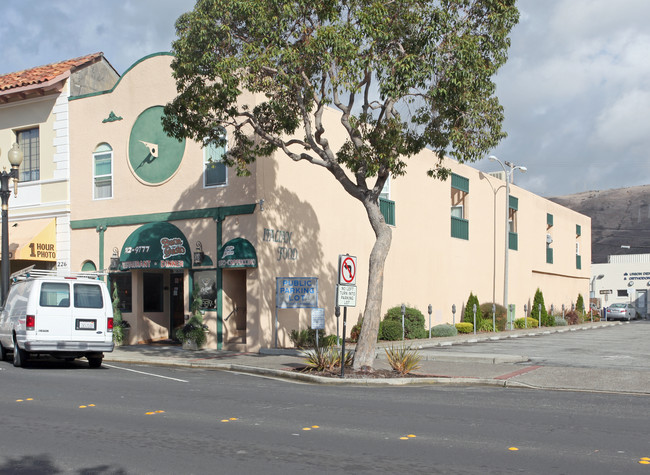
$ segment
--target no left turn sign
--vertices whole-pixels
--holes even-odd
[[[357,259],[355,256],[343,255],[339,255],[339,285],[356,285],[356,279]]]

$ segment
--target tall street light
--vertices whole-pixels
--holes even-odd
[[[508,305],[508,283],[509,237],[509,211],[510,183],[511,175],[514,170],[519,170],[523,173],[527,172],[527,167],[514,165],[513,163],[506,161],[502,161],[495,156],[488,156],[489,160],[498,162],[501,166],[506,176],[505,219],[505,247],[504,270],[504,305],[507,317],[509,312]]]
[[[0,173],[0,194],[2,205],[2,211],[1,215],[2,219],[1,254],[1,264],[0,268],[1,286],[0,304],[4,306],[9,287],[10,267],[8,225],[8,203],[11,192],[9,180],[13,178],[14,186],[14,196],[17,196],[17,185],[19,177],[19,167],[23,160],[23,153],[17,143],[13,143],[8,155],[9,162],[11,166],[11,170],[7,173],[6,168]]]

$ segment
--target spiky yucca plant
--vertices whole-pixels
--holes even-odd
[[[422,357],[417,350],[415,350],[403,345],[403,346],[395,348],[396,347],[391,346],[385,349],[388,362],[394,371],[395,371],[402,375],[405,375],[420,368],[420,362]]]

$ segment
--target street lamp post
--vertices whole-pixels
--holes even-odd
[[[14,186],[14,196],[17,196],[17,184],[19,177],[19,167],[23,159],[23,154],[17,143],[14,143],[11,148],[8,154],[11,169],[8,173],[5,168],[0,174],[0,195],[2,203],[2,210],[1,263],[0,271],[1,283],[1,288],[0,303],[4,306],[9,287],[10,267],[8,227],[8,203],[11,192],[9,180],[13,178]]]
[[[523,173],[527,172],[527,167],[514,165],[513,163],[506,161],[502,161],[495,156],[489,156],[489,160],[498,162],[501,166],[506,176],[505,219],[505,242],[504,275],[504,306],[506,310],[506,319],[508,316],[509,311],[508,306],[508,282],[509,238],[509,216],[510,178],[513,171],[518,169]]]

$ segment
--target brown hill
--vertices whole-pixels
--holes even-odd
[[[599,263],[607,262],[607,256],[615,254],[638,254],[650,252],[650,185],[598,191],[590,191],[548,199],[592,218],[592,263]],[[629,249],[620,247],[629,245]]]

